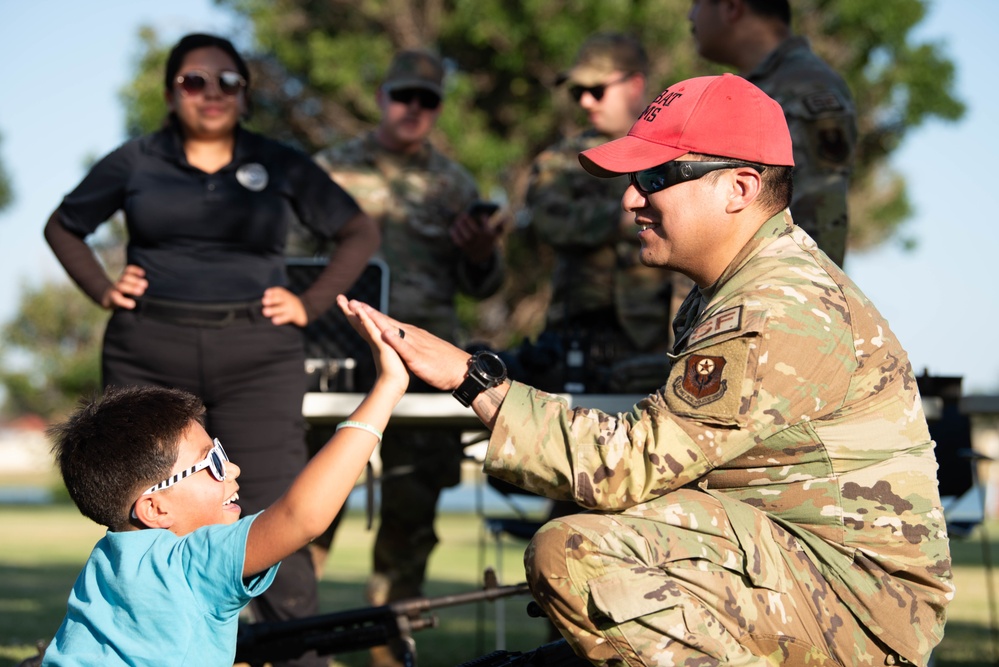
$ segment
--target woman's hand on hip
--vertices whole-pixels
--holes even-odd
[[[284,325],[290,323],[303,328],[308,322],[308,318],[305,308],[298,296],[283,287],[272,287],[265,290],[262,300],[263,307],[262,314],[271,320],[274,325]]]
[[[114,285],[105,292],[101,300],[101,306],[106,309],[122,308],[130,310],[136,307],[135,298],[141,297],[148,287],[148,282],[145,277],[144,269],[136,265],[127,265]]]

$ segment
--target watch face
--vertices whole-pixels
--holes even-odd
[[[495,354],[479,354],[475,363],[479,370],[485,375],[491,378],[496,379],[504,378],[506,373],[506,366]]]

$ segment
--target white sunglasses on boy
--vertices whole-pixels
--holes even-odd
[[[226,480],[226,464],[229,460],[219,440],[215,437],[213,446],[204,459],[193,466],[173,475],[144,491],[140,496],[150,494],[165,489],[202,470],[208,468],[211,474],[217,481],[222,482]],[[138,518],[133,505],[132,519]]]

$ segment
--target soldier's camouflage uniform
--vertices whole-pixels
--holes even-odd
[[[556,263],[552,277],[553,296],[547,315],[546,329],[570,336],[578,329],[596,330],[609,340],[596,341],[597,363],[609,366],[634,355],[668,351],[671,338],[670,319],[694,284],[683,275],[641,264],[634,215],[623,212],[621,201],[628,184],[627,177],[597,179],[583,170],[578,161],[579,152],[607,142],[607,137],[591,129],[583,134],[568,138],[543,151],[534,161],[525,203],[519,223],[531,227],[539,240],[555,249]],[[650,383],[648,373],[635,378],[613,378],[614,386],[598,388],[627,392],[654,390],[661,378],[662,365],[660,361]]]
[[[937,466],[915,379],[906,354],[877,309],[783,212],[766,222],[709,291],[694,290],[676,319],[677,339],[666,384],[625,413],[613,415],[580,408],[569,410],[559,398],[514,382],[498,414],[485,463],[487,473],[549,497],[572,500],[595,511],[553,521],[539,531],[525,557],[533,594],[574,645],[596,663],[644,665],[847,665],[924,664],[942,635],[945,607],[953,595],[948,541],[937,489]]]
[[[428,330],[445,339],[460,344],[459,325],[454,300],[459,291],[481,299],[495,292],[502,283],[504,268],[498,250],[485,267],[472,266],[449,238],[449,229],[458,215],[466,211],[478,195],[474,180],[464,168],[436,151],[428,142],[416,154],[404,155],[384,150],[371,132],[339,146],[323,150],[315,160],[355,199],[367,215],[379,222],[382,232],[381,254],[390,271],[388,314]],[[373,585],[369,588],[369,600],[374,604],[421,595],[427,561],[437,541],[433,526],[440,491],[459,482],[462,451],[459,432],[452,429],[399,428],[389,425],[380,446],[384,473],[381,483],[381,519],[375,544]],[[409,390],[420,390],[415,378]]]
[[[857,137],[854,103],[845,81],[811,50],[807,38],[796,36],[787,39],[746,77],[780,104],[784,111],[792,140],[794,163],[793,181],[794,189],[791,211],[796,224],[804,229],[831,259],[842,267],[846,250],[848,222],[847,207],[847,190]]]

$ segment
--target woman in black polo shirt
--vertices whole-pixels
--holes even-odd
[[[261,511],[280,495],[307,460],[301,406],[306,380],[300,327],[332,305],[337,294],[350,288],[379,244],[379,231],[350,197],[304,154],[239,126],[247,108],[250,71],[229,40],[196,33],[183,38],[170,53],[164,78],[170,115],[161,130],[126,143],[97,163],[76,189],[66,196],[45,227],[45,236],[62,265],[87,295],[113,313],[105,334],[102,363],[103,385],[158,385],[183,388],[201,397],[207,406],[207,431],[218,437],[241,468],[239,502],[245,514]],[[318,611],[316,584],[308,554],[304,551],[283,563],[277,579],[256,608],[263,619],[309,616]],[[289,222],[295,217],[321,238],[337,241],[327,269],[299,298],[286,289],[283,253]],[[124,210],[128,233],[127,267],[113,283],[83,240],[118,210]]]

